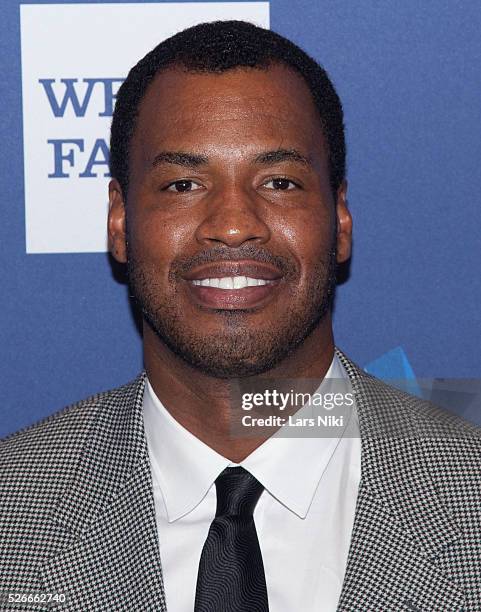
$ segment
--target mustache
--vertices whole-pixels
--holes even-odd
[[[232,261],[238,261],[247,259],[262,263],[269,264],[279,269],[285,276],[294,275],[297,271],[297,265],[292,260],[282,256],[276,255],[258,245],[248,244],[244,244],[239,247],[234,248],[221,245],[200,252],[193,256],[176,259],[171,266],[171,275],[176,276],[181,276],[189,272],[192,268],[206,264],[215,262]]]

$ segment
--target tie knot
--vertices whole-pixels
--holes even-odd
[[[260,482],[249,472],[241,467],[228,467],[219,475],[215,482],[217,494],[217,504],[216,517],[227,515],[237,515],[252,516],[256,504],[264,488]]]

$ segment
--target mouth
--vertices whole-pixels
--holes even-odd
[[[260,307],[266,303],[275,293],[282,279],[282,273],[276,269],[257,262],[218,262],[195,270],[185,277],[191,295],[197,303],[207,308],[233,310]]]

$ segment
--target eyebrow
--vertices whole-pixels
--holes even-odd
[[[153,167],[163,164],[179,165],[188,168],[196,168],[209,163],[209,159],[207,156],[179,151],[163,151],[154,157],[152,164]],[[306,166],[311,166],[312,164],[309,158],[305,156],[295,149],[285,149],[279,148],[279,149],[263,152],[255,156],[252,161],[254,164],[267,165],[288,161],[300,163]]]
[[[288,161],[298,162],[304,165],[311,166],[311,162],[308,157],[304,156],[297,149],[275,149],[277,150],[263,152],[254,158],[254,163],[266,165]]]
[[[183,152],[181,151],[161,151],[154,159],[152,163],[152,167],[166,163],[176,165],[178,165],[189,168],[195,168],[208,163],[208,159],[206,156]]]

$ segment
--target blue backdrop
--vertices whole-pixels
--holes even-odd
[[[347,125],[349,201],[354,220],[355,240],[350,279],[339,288],[335,313],[335,342],[360,365],[376,370],[384,355],[419,377],[480,377],[479,328],[481,293],[479,266],[481,248],[480,151],[481,100],[479,95],[481,50],[481,5],[479,0],[383,0],[270,0],[271,28],[294,40],[327,68],[343,101]],[[131,315],[126,288],[115,280],[106,254],[71,254],[27,255],[25,247],[19,1],[3,0],[0,10],[1,80],[1,140],[2,146],[0,232],[2,311],[0,334],[2,393],[0,435],[6,434],[87,395],[127,382],[141,369],[141,342]]]

